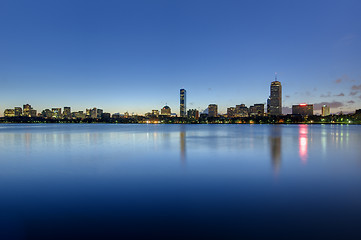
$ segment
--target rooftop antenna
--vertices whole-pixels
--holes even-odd
[[[277,72],[275,72],[275,81],[277,81]]]

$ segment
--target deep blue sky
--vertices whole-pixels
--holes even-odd
[[[266,102],[269,94],[269,86],[276,71],[283,86],[283,103],[285,107],[304,102],[317,104],[325,102],[332,103],[332,112],[351,111],[361,107],[361,0],[321,1],[210,1],[185,0],[149,1],[92,1],[58,0],[33,1],[1,0],[0,5],[0,111],[29,102],[37,110],[54,107],[71,106],[74,111],[97,106],[110,113],[128,111],[142,114],[153,109],[160,109],[167,102],[174,112],[179,113],[179,88],[187,89],[187,108],[205,109],[209,103],[217,103],[221,112],[225,112],[227,107],[242,103],[249,105]]]

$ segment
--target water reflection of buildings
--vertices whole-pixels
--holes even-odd
[[[308,153],[308,125],[299,125],[299,155],[303,163],[307,163]]]
[[[270,136],[269,140],[270,144],[271,155],[272,165],[275,173],[278,173],[280,168],[281,162],[281,132],[282,126],[281,126],[273,125],[275,126],[271,126]]]
[[[180,134],[180,158],[183,164],[184,162],[185,164],[186,158],[186,133],[185,126],[181,125]]]

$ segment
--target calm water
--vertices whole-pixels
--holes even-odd
[[[361,126],[333,125],[109,125],[95,124],[73,125],[69,124],[27,125],[0,125],[0,239],[113,239],[227,239],[271,239],[328,239],[332,238],[347,239],[361,239]]]

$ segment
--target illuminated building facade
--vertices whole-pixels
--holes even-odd
[[[62,109],[60,108],[52,108],[53,117],[52,115],[52,117],[57,119],[62,117],[61,113],[62,111]]]
[[[86,118],[90,118],[91,113],[91,109],[86,109]]]
[[[159,115],[159,110],[152,110],[152,115],[158,117]]]
[[[249,110],[249,115],[252,116],[264,116],[264,104],[254,104],[254,106],[251,106]]]
[[[227,108],[227,117],[230,118],[234,118],[235,117],[236,109],[235,107],[231,107]]]
[[[313,104],[301,104],[297,105],[292,105],[292,114],[296,115],[307,116],[312,116],[313,114]]]
[[[77,111],[79,112],[73,112],[72,115],[74,118],[79,119],[85,119],[86,118],[86,114],[82,111]]]
[[[326,105],[323,105],[322,108],[322,116],[329,116],[330,114],[330,107]]]
[[[22,114],[22,108],[20,107],[16,107],[14,108],[15,112],[15,116],[17,117],[20,117]]]
[[[46,109],[42,111],[42,117],[46,118],[50,118],[49,119],[53,117],[53,113],[50,109]]]
[[[15,109],[5,109],[4,112],[4,116],[7,117],[15,117]]]
[[[72,117],[71,112],[71,107],[64,107],[63,113],[63,117],[66,118],[70,119]]]
[[[187,114],[188,118],[193,119],[199,119],[199,111],[195,109],[189,109],[187,112]]]
[[[37,110],[33,109],[31,109],[30,112],[30,117],[37,117]]]
[[[24,105],[23,106],[23,116],[28,117],[32,116],[31,115],[30,111],[32,108],[30,104],[26,104]]]
[[[90,110],[90,118],[95,119],[97,118],[97,108],[94,108]]]
[[[215,104],[209,104],[208,107],[208,117],[217,117],[218,115],[218,106]]]
[[[269,115],[274,116],[282,115],[282,87],[280,82],[278,80],[277,82],[277,77],[276,77],[275,81],[272,82],[270,88],[270,96],[268,100],[267,101],[267,111]]]
[[[167,106],[164,106],[161,110],[161,115],[163,115],[170,116],[171,114],[171,108],[170,107],[166,105]]]
[[[96,112],[96,118],[99,118],[97,119],[102,118],[103,114],[103,109],[97,109]]]
[[[249,109],[244,105],[246,104],[239,104],[241,105],[236,105],[235,110],[235,117],[248,117],[249,115]]]
[[[184,89],[180,89],[180,117],[186,117],[186,90]]]

